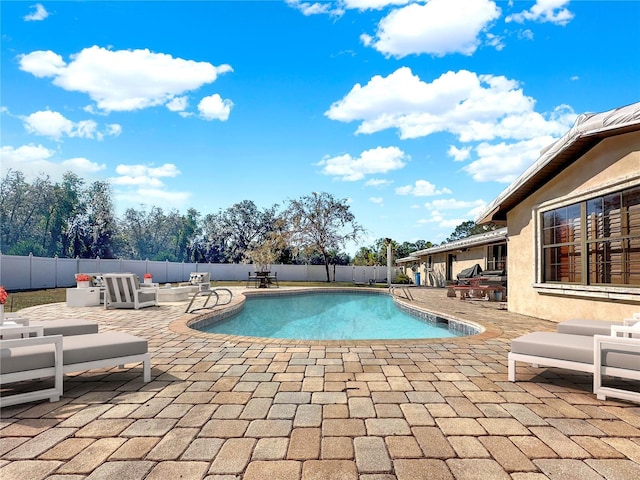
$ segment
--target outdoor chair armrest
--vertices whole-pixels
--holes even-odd
[[[594,335],[594,371],[593,386],[594,392],[599,400],[606,400],[607,396],[640,403],[640,392],[621,389],[621,388],[606,387],[602,385],[603,361],[603,346],[614,346],[617,351],[634,354],[638,355],[638,363],[636,369],[609,369],[608,374],[626,379],[640,380],[640,338],[632,338],[603,335]]]

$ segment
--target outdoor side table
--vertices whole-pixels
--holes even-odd
[[[72,307],[100,306],[100,287],[90,287],[88,288],[70,288],[66,289],[66,302],[67,306]]]

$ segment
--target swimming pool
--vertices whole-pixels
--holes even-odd
[[[210,333],[245,336],[308,340],[343,340],[448,338],[477,333],[475,329],[464,328],[432,315],[419,316],[399,307],[389,295],[383,294],[323,291],[293,294],[263,295],[248,297],[240,312],[228,318],[210,322],[198,322],[196,329]]]

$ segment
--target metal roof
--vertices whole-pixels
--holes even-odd
[[[507,237],[507,228],[505,227],[491,231],[482,233],[444,244],[413,252],[407,257],[395,261],[398,263],[404,263],[414,261],[418,261],[419,257],[436,253],[458,250],[464,248],[488,244],[498,241],[505,240]]]
[[[640,102],[630,105],[605,112],[594,114],[583,114],[579,116],[574,125],[564,136],[541,152],[539,159],[495,199],[476,219],[477,224],[492,222],[506,222],[506,213],[574,162],[604,139],[629,132],[640,131]]]

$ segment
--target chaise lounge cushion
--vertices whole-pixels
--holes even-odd
[[[58,320],[52,320],[39,322],[43,327],[43,332],[44,336],[55,335],[71,336],[78,335],[82,335],[98,333],[98,323],[80,319],[60,319]]]
[[[67,337],[63,337],[63,362],[65,366],[81,363],[142,354],[147,353],[148,345],[146,339],[121,332],[107,332]],[[5,374],[34,369],[51,367],[54,363],[54,350],[52,345],[39,345],[11,348],[3,348],[0,353],[0,373]]]
[[[623,322],[616,322],[595,320],[579,319],[573,319],[559,323],[557,326],[557,332],[567,334],[592,336],[593,335],[611,335],[611,325],[623,325]]]
[[[575,335],[551,332],[534,332],[517,338],[512,341],[511,353],[527,355],[544,358],[549,358],[587,364],[594,364],[594,340],[592,336]],[[633,353],[626,351],[621,351],[615,348],[609,347],[603,349],[602,355],[603,357],[602,364],[606,366],[634,370],[640,370],[640,352]]]

